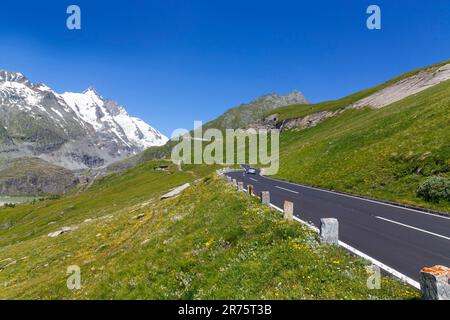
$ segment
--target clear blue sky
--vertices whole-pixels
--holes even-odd
[[[0,34],[0,68],[24,72],[32,82],[44,82],[58,91],[82,91],[92,84],[103,96],[116,100],[125,106],[130,113],[144,119],[167,135],[175,128],[192,128],[194,120],[210,120],[229,108],[269,92],[286,93],[294,89],[302,91],[310,101],[315,102],[337,98],[374,85],[406,71],[437,62],[450,59],[450,0],[418,1],[414,0],[376,1],[352,0],[278,1],[258,0],[182,0],[138,1],[49,0],[45,1],[3,1],[1,5]],[[82,31],[69,31],[66,27],[66,9],[69,4],[78,4],[82,11]],[[382,31],[371,31],[366,28],[366,8],[371,4],[378,4],[382,10]]]

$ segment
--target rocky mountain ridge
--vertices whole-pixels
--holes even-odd
[[[205,128],[214,128],[222,130],[229,129],[245,128],[249,125],[261,119],[269,111],[284,106],[296,104],[304,104],[309,103],[301,92],[295,90],[285,95],[280,95],[276,93],[267,94],[257,98],[248,103],[245,103],[230,109],[217,118],[205,124]]]

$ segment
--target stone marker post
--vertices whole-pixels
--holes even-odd
[[[232,181],[233,186],[237,187],[237,181],[238,180],[234,179]]]
[[[249,195],[253,195],[253,189],[254,191],[253,185],[247,185],[247,190]]]
[[[420,283],[422,295],[422,299],[427,300],[450,300],[450,268],[438,265],[430,268],[423,268],[420,273]]]
[[[230,183],[232,182],[232,178],[228,176],[227,177],[227,182]]]
[[[238,187],[238,191],[241,191],[242,193],[243,189],[243,182],[238,182],[237,187]]]
[[[268,191],[262,191],[261,194],[261,200],[262,204],[266,205],[270,205],[270,192]]]
[[[294,220],[293,219],[293,216],[294,206],[292,202],[288,201],[284,201],[284,218],[290,221]]]
[[[320,238],[322,243],[332,244],[334,245],[338,245],[339,235],[338,237],[339,231],[339,227],[338,220],[334,218],[323,218],[321,219],[320,220]]]

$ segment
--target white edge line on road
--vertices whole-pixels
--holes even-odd
[[[286,183],[295,186],[303,187],[306,188],[321,191],[338,195],[351,198],[357,199],[365,201],[379,204],[396,208],[415,212],[435,217],[450,220],[450,217],[448,217],[440,215],[414,209],[404,207],[396,205],[378,201],[350,195],[346,194],[318,188],[304,185],[300,184],[293,183],[286,181],[279,180],[265,176],[260,176],[267,179],[278,182]]]
[[[252,180],[256,182],[258,182],[258,180],[253,178],[250,178],[250,180]]]
[[[438,237],[448,240],[450,240],[450,237],[448,237],[435,233],[422,229],[405,224],[379,216],[375,216],[375,218],[379,219],[392,223],[402,226],[412,229]]]
[[[401,280],[407,283],[415,288],[419,290],[421,289],[420,286],[419,282],[418,282],[407,276],[394,269],[371,257],[356,249],[345,243],[341,241],[339,241],[339,245],[351,252],[365,259],[370,261],[375,265],[382,269],[388,273],[389,273]]]
[[[416,281],[411,278],[388,266],[374,258],[356,249],[342,241],[339,240],[339,245],[347,250],[360,257],[369,261],[383,270],[388,273],[407,283],[420,291],[420,284]],[[306,222],[295,216],[294,215],[294,219],[299,222],[318,233],[320,232],[318,228]],[[283,213],[282,209],[272,204],[270,204],[271,207]]]
[[[285,188],[279,186],[275,186],[275,188],[281,189],[292,193],[299,194],[299,192]]]

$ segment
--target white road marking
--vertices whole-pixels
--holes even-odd
[[[342,241],[339,240],[338,242],[340,246],[361,257],[371,262],[375,265],[396,277],[401,280],[407,283],[417,289],[420,290],[420,283],[398,271],[393,268],[390,267],[376,259],[356,249]]]
[[[256,182],[258,182],[258,180],[253,178],[250,178],[250,180],[252,180]]]
[[[389,222],[406,227],[412,229],[419,231],[436,236],[447,240],[450,240],[450,237],[448,237],[435,233],[422,229],[405,224],[392,220],[378,216],[376,216],[376,218]]]
[[[404,210],[410,211],[427,215],[434,217],[439,218],[450,220],[450,216],[446,216],[427,212],[410,208],[404,207],[397,205],[387,203],[355,196],[350,195],[332,191],[304,185],[300,184],[293,183],[285,181],[281,181],[276,179],[265,176],[260,176],[266,179],[278,182],[281,182],[292,185],[306,188],[333,194],[345,197],[356,199],[373,203],[379,204],[396,208]]]
[[[342,241],[339,240],[339,246],[340,246],[362,258],[367,260],[371,262],[375,265],[389,273],[419,290],[420,290],[420,284],[416,281],[400,272],[391,267],[390,267],[376,259],[364,253]],[[320,230],[316,227],[306,222],[295,216],[294,215],[294,220],[308,227],[314,231],[320,234]],[[271,207],[283,213],[283,210],[273,204],[270,204]]]
[[[295,191],[285,188],[279,186],[275,186],[275,188],[282,189],[283,190],[297,194],[299,194],[299,192]]]

